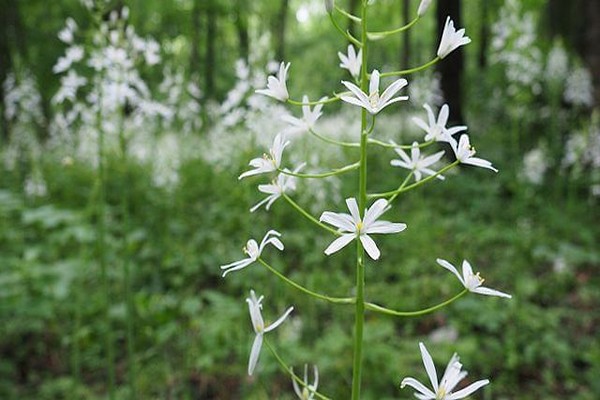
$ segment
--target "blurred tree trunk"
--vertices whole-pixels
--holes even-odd
[[[586,11],[589,19],[586,25],[586,37],[587,49],[585,57],[593,79],[595,104],[600,109],[600,2],[597,0],[587,0],[587,6]]]
[[[191,44],[192,46],[190,56],[190,69],[192,75],[200,69],[200,56],[201,34],[202,30],[201,15],[201,2],[204,0],[195,0],[193,6],[191,15],[192,19],[192,27]]]
[[[218,17],[215,0],[208,0],[206,11],[206,42],[205,65],[205,98],[214,98],[215,90],[215,77],[216,55],[217,23],[217,17]]]
[[[249,41],[248,24],[249,2],[246,0],[237,0],[235,7],[236,12],[235,19],[236,17],[235,24],[238,40],[240,57],[247,62],[249,54]]]
[[[348,8],[348,12],[353,15],[357,15],[359,14],[358,10],[359,0],[349,0]],[[356,30],[356,23],[351,20],[348,20],[348,30],[355,38],[357,33]]]
[[[480,38],[478,52],[478,64],[481,69],[486,68],[488,63],[487,56],[487,51],[489,43],[490,31],[490,23],[488,23],[488,19],[490,4],[490,0],[483,0],[481,2],[481,6],[480,22],[481,20]]]
[[[411,49],[410,30],[403,33],[403,38],[401,52],[402,56],[400,69],[406,69],[410,68],[410,55]],[[404,25],[408,24],[410,22],[410,18],[411,0],[403,0],[403,8],[402,12]]]
[[[461,89],[464,65],[464,56],[463,49],[458,49],[453,52],[438,64],[438,70],[441,76],[441,88],[446,102],[449,106],[450,110],[450,115],[449,122],[452,124],[463,124],[462,101],[462,93]],[[461,0],[445,0],[437,2],[437,10],[436,14],[437,18],[438,33],[437,37],[441,38],[447,16],[450,16],[457,28],[462,27],[461,16]]]
[[[287,22],[287,18],[289,6],[289,0],[281,0],[281,4],[277,16],[276,16],[274,28],[276,44],[276,61],[284,61],[285,57],[285,37]]]

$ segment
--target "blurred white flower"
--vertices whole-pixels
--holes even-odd
[[[541,148],[536,148],[526,153],[523,160],[523,169],[520,174],[522,178],[531,183],[537,185],[541,184],[543,181],[544,175],[548,167],[545,151]],[[574,156],[568,152],[569,147],[567,150],[567,157]],[[564,161],[568,161],[566,157]]]
[[[251,208],[249,212],[253,212],[265,203],[266,210],[269,210],[271,205],[280,197],[285,193],[288,193],[296,190],[296,184],[297,178],[293,176],[281,173],[273,180],[271,184],[263,184],[258,186],[259,191],[269,195]],[[292,172],[296,173],[299,172],[304,165],[303,163]],[[283,171],[289,172],[288,168]]]
[[[61,85],[58,92],[56,94],[52,99],[52,103],[57,104],[62,104],[66,100],[73,102],[76,98],[78,89],[86,84],[87,82],[86,78],[79,76],[74,70],[70,70],[66,76],[61,77]]]
[[[82,60],[84,55],[84,50],[82,46],[70,46],[66,51],[65,56],[59,58],[57,62],[53,68],[53,72],[57,74],[65,71],[69,69],[74,62],[78,62]]]
[[[442,59],[459,47],[467,44],[471,42],[471,38],[464,36],[465,32],[464,28],[457,31],[454,27],[454,23],[449,16],[448,16],[446,21],[439,46],[437,52],[438,57]]]
[[[254,291],[250,290],[250,297],[246,299],[248,306],[254,331],[256,335],[252,347],[249,359],[248,370],[248,374],[252,375],[257,363],[262,345],[264,333],[270,332],[282,324],[289,314],[293,311],[294,307],[289,307],[286,311],[280,318],[270,325],[265,327],[261,311],[262,307],[261,303],[264,297],[265,296],[261,296],[257,299]]]
[[[593,89],[592,76],[589,70],[583,66],[575,69],[568,75],[564,95],[564,99],[569,103],[575,105],[590,107],[594,104]]]
[[[342,84],[351,91],[353,95],[341,95],[341,100],[364,108],[372,114],[376,114],[385,107],[391,104],[399,101],[408,100],[408,96],[400,96],[392,99],[394,95],[408,84],[407,80],[402,78],[397,80],[387,87],[380,97],[379,92],[379,88],[380,74],[378,70],[373,70],[370,78],[369,95],[363,92],[359,87],[352,83],[347,81],[342,81]]]
[[[427,350],[423,343],[419,343],[422,359],[433,390],[428,388],[420,382],[411,377],[404,378],[401,383],[401,387],[410,386],[416,390],[415,397],[422,400],[454,400],[463,399],[485,385],[490,384],[488,379],[477,381],[463,389],[453,392],[460,381],[466,377],[467,371],[462,371],[462,366],[456,353],[452,357],[447,366],[441,381],[438,382],[437,372],[431,356]]]
[[[401,232],[407,228],[406,224],[402,223],[394,223],[386,221],[377,221],[378,218],[390,208],[386,199],[378,199],[371,207],[366,209],[364,213],[364,219],[361,219],[357,203],[355,198],[349,198],[345,200],[351,214],[328,212],[330,211],[323,212],[320,218],[320,222],[325,222],[338,228],[342,235],[331,243],[324,252],[326,255],[330,255],[338,251],[356,238],[360,240],[366,252],[373,260],[377,260],[380,256],[380,252],[376,244],[367,234],[389,234]]]
[[[255,262],[261,255],[265,247],[270,244],[282,251],[285,247],[279,238],[281,234],[274,230],[269,230],[262,239],[260,245],[253,239],[248,240],[243,250],[248,257],[244,259],[225,265],[219,267],[224,271],[222,275],[224,277],[230,272],[240,270]]]
[[[420,4],[419,5],[417,13],[419,17],[423,16],[431,4],[432,2],[432,0],[421,0]]]
[[[286,65],[284,62],[280,62],[279,71],[277,77],[269,76],[267,82],[267,89],[256,90],[256,94],[257,93],[272,97],[276,99],[284,102],[288,100],[289,96],[286,83],[288,70],[289,70],[290,65],[289,61]]]
[[[463,134],[460,138],[457,146],[452,146],[455,153],[456,159],[462,163],[476,166],[489,169],[495,171],[493,172],[498,172],[498,170],[492,166],[491,162],[477,157],[473,157],[476,153],[475,149],[471,146],[468,135]]]
[[[445,260],[439,258],[435,261],[441,266],[453,273],[459,280],[464,287],[471,292],[484,295],[511,298],[512,296],[496,290],[481,286],[484,281],[484,279],[480,277],[479,273],[474,273],[470,264],[467,260],[463,260],[462,267],[462,276],[452,264]]]
[[[242,179],[246,177],[275,171],[280,167],[283,150],[291,143],[285,140],[284,134],[278,133],[275,138],[272,146],[270,150],[270,155],[265,155],[261,158],[252,159],[248,164],[256,169],[247,171],[241,174],[237,179]]]
[[[74,33],[77,29],[77,25],[75,21],[70,17],[69,16],[66,20],[66,25],[58,34],[58,38],[64,43],[68,44],[72,44],[74,39]]]
[[[316,365],[313,366],[314,380],[312,384],[308,384],[308,373],[307,371],[308,367],[305,363],[304,369],[304,373],[302,389],[298,384],[294,378],[292,378],[293,387],[295,392],[299,399],[304,400],[313,400],[318,386],[319,380],[318,369]]]
[[[436,121],[432,108],[428,104],[424,104],[424,108],[426,109],[428,116],[428,123],[424,122],[421,118],[413,117],[412,121],[418,126],[426,132],[425,141],[430,141],[432,140],[446,142],[456,146],[456,141],[453,137],[454,134],[467,130],[467,126],[459,126],[448,128],[446,126],[449,116],[449,106],[444,103],[440,110]]]
[[[441,159],[445,152],[441,151],[429,156],[422,156],[417,142],[413,142],[411,150],[411,157],[402,149],[398,147],[394,149],[401,159],[395,159],[390,162],[391,165],[401,167],[413,171],[414,175],[416,181],[420,181],[422,177],[422,174],[430,175],[435,175],[437,172],[429,168],[429,167],[437,162]],[[445,179],[441,174],[436,177],[441,180]]]
[[[302,101],[304,104],[302,107],[303,117],[301,118],[297,118],[290,115],[286,115],[282,116],[282,120],[290,124],[289,132],[290,131],[294,133],[308,131],[313,129],[316,122],[322,114],[323,104],[317,104],[312,111],[309,105],[305,103],[309,103],[309,98],[305,94]],[[322,101],[326,99],[326,96],[318,100]]]
[[[348,44],[347,55],[346,55],[338,51],[338,56],[341,62],[339,66],[344,69],[347,69],[354,78],[358,79],[361,70],[362,62],[362,50],[361,48],[357,54],[352,44]]]

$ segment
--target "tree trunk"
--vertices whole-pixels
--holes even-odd
[[[446,102],[449,106],[450,110],[450,115],[449,122],[452,124],[463,124],[462,101],[462,91],[461,91],[464,62],[464,54],[462,48],[454,51],[438,64],[438,70],[441,76],[441,88]],[[450,16],[457,28],[462,27],[461,18],[461,0],[445,0],[437,2],[437,12],[438,38],[441,38],[447,16]]]
[[[247,62],[249,54],[249,44],[248,23],[249,3],[245,0],[237,0],[235,10],[236,8],[236,16],[235,25],[238,39],[239,49],[239,53],[240,57]]]
[[[488,23],[489,5],[489,0],[485,0],[481,2],[481,13],[480,18],[481,24],[480,35],[480,39],[478,51],[478,64],[481,69],[486,68],[487,64],[487,50],[489,42],[490,32],[490,24]]]
[[[586,11],[589,19],[586,25],[586,51],[585,58],[593,78],[595,105],[596,107],[600,107],[600,27],[600,3],[596,0],[587,0],[587,6]]]
[[[192,30],[191,31],[191,42],[190,65],[190,69],[192,75],[200,69],[200,52],[202,24],[201,23],[201,2],[204,0],[195,0],[193,6],[191,17]]]
[[[205,65],[205,96],[207,99],[215,97],[215,77],[216,55],[217,23],[217,13],[215,0],[209,0],[207,4],[206,15],[206,42]]]
[[[401,54],[402,56],[400,69],[406,69],[410,68],[410,57],[411,49],[410,30],[407,30],[403,35]],[[411,5],[411,0],[403,0],[403,19],[404,25],[409,24],[411,17],[410,13]]]
[[[285,37],[287,22],[287,18],[289,6],[289,0],[281,0],[281,3],[279,11],[276,17],[275,25],[276,55],[276,61],[284,61],[285,57]]]

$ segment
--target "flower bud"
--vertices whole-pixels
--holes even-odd
[[[423,16],[426,11],[431,4],[432,0],[421,0],[420,4],[418,8],[418,12],[417,13],[419,17]]]
[[[334,0],[324,0],[325,6],[327,13],[331,14],[333,12],[334,4]]]

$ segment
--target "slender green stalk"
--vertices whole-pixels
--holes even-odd
[[[365,305],[366,309],[378,312],[383,314],[401,317],[416,317],[428,314],[440,309],[450,304],[465,295],[469,291],[465,288],[463,291],[451,298],[441,303],[431,307],[420,310],[407,312],[394,310],[383,307],[376,304],[367,302]]]
[[[304,381],[293,372],[292,368],[288,367],[287,365],[271,345],[266,338],[263,338],[263,342],[273,355],[283,370],[287,373],[298,383],[305,387],[309,390],[311,394],[313,394],[318,398],[322,400],[332,400],[324,395],[323,395],[316,391],[309,389]]]
[[[342,174],[359,168],[360,164],[357,162],[328,172],[323,173],[313,174],[297,173],[278,168],[277,171],[283,174],[301,178],[324,178],[328,177]]]
[[[99,261],[102,287],[104,292],[104,316],[105,330],[104,334],[105,356],[105,360],[107,365],[109,400],[115,400],[115,363],[112,332],[112,324],[110,318],[110,304],[112,299],[107,269],[106,238],[105,204],[106,200],[106,177],[104,157],[104,135],[101,122],[102,117],[100,107],[97,112],[98,147],[98,169],[99,191],[97,205],[97,220],[96,231],[97,235],[96,244],[97,257]]]
[[[332,297],[315,292],[291,280],[260,258],[258,258],[259,263],[260,263],[264,266],[271,272],[288,284],[306,294],[321,300],[324,300],[332,303],[341,304],[355,304],[355,298],[344,298]]]
[[[366,41],[366,37],[364,38],[362,43],[355,38],[348,32],[343,30],[339,25],[335,19],[332,14],[329,14],[330,19],[335,28],[341,33],[341,35],[360,48],[362,48],[365,41]]]
[[[403,26],[393,30],[373,32],[367,32],[367,36],[370,41],[380,40],[390,35],[400,33],[409,29],[414,25],[421,19],[418,15],[411,21],[407,24]]]
[[[369,138],[368,143],[380,146],[382,147],[396,149],[394,148],[407,149],[412,149],[413,145],[400,145],[393,143],[388,143],[380,141],[380,140]],[[419,148],[424,148],[429,146],[430,145],[436,141],[429,141],[427,142],[420,143],[416,146]]]
[[[361,384],[363,332],[364,328],[365,296],[365,277],[364,250],[360,241],[361,240],[357,240],[356,285],[356,294],[355,317],[353,366],[352,389],[351,400],[360,400]],[[367,200],[367,150],[368,144],[367,117],[366,110],[362,109],[361,114],[360,166],[359,173],[359,209],[363,218]],[[367,78],[367,63],[368,59],[367,36],[367,6],[365,1],[363,1],[361,15],[362,23],[361,38],[364,45],[362,55],[361,78],[361,91],[367,92],[368,83]]]
[[[347,142],[337,141],[338,140],[328,138],[318,133],[312,129],[310,129],[309,132],[316,137],[328,143],[341,146],[344,147],[351,147],[356,148],[360,147],[360,143]]]
[[[414,172],[412,169],[409,174],[406,177],[398,189],[398,192],[393,195],[388,199],[388,203],[392,203],[399,194],[401,193],[400,190],[404,189],[404,188],[407,184],[411,178],[413,176]]]
[[[353,21],[357,23],[361,23],[362,22],[360,18],[349,13],[343,9],[336,5],[335,4],[335,9],[341,14],[345,16]]]
[[[340,100],[340,98],[338,94],[334,94],[334,96],[330,98],[328,98],[321,100],[309,102],[304,102],[291,99],[289,99],[286,101],[290,104],[298,106],[312,106],[316,105],[332,103]]]
[[[387,192],[379,193],[368,194],[367,197],[370,198],[379,198],[391,196],[395,196],[397,194],[414,189],[415,188],[426,183],[452,168],[459,164],[461,162],[457,160],[452,163],[446,166],[439,171],[438,171],[433,175],[427,177],[419,181],[405,187],[400,187],[395,190]]]
[[[379,75],[382,77],[397,76],[406,75],[421,71],[428,68],[433,65],[440,61],[442,59],[439,57],[435,57],[435,58],[428,62],[420,66],[415,67],[410,69],[394,71],[382,73]]]
[[[127,363],[130,394],[130,398],[135,400],[137,397],[136,383],[135,346],[134,328],[135,316],[134,301],[132,291],[132,274],[130,262],[131,260],[131,255],[129,246],[128,235],[131,230],[131,219],[129,211],[129,189],[130,183],[127,159],[127,147],[124,129],[124,110],[122,110],[120,121],[119,133],[121,156],[121,163],[124,170],[124,183],[121,199],[122,227],[122,238],[124,249],[123,254],[124,282],[126,302],[126,335]]]
[[[287,194],[283,193],[282,196],[287,202],[301,214],[309,220],[324,229],[337,236],[342,235],[338,231],[322,223],[301,207],[288,196]]]

